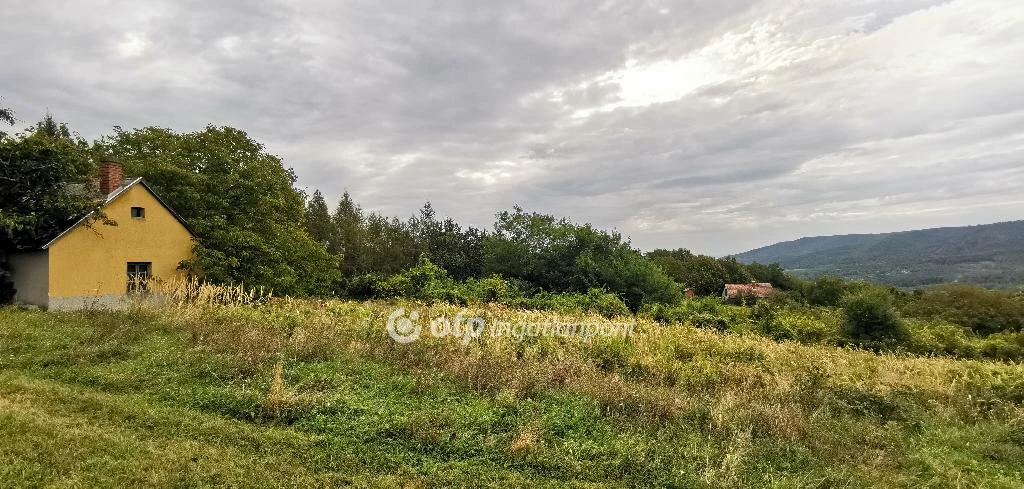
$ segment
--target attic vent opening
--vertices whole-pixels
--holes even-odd
[[[145,218],[145,208],[141,207],[132,207],[131,210],[131,216],[132,218],[141,219]]]

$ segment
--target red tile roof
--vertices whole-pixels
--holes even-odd
[[[761,298],[766,297],[774,291],[773,286],[769,283],[752,283],[748,284],[726,284],[723,293],[723,298],[728,299],[737,298],[743,296]]]

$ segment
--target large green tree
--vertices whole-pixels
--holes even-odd
[[[720,294],[726,283],[730,282],[730,271],[718,260],[710,256],[695,254],[686,249],[667,250],[659,249],[648,253],[647,257],[656,264],[678,283],[693,289],[696,294],[708,296]]]
[[[421,254],[417,245],[416,240],[407,223],[393,217],[389,218],[373,211],[366,219],[363,234],[366,255],[363,261],[365,272],[389,274],[393,274],[410,268],[416,265]]]
[[[586,292],[592,288],[604,288],[620,296],[629,307],[635,310],[646,302],[672,302],[679,298],[679,288],[663,271],[647,260],[617,233],[598,230],[587,224],[582,225],[548,215],[526,212],[518,206],[512,210],[499,213],[492,234],[486,238],[486,259],[484,275],[495,273],[506,277],[523,280],[550,292]]]
[[[57,122],[48,114],[43,120],[33,127],[12,136],[0,136],[0,301],[9,300],[13,291],[10,287],[6,263],[8,254],[24,250],[36,249],[82,217],[97,209],[99,196],[97,189],[90,185],[95,167],[90,155],[90,146],[85,140],[70,131],[65,124]],[[95,225],[96,219],[111,225],[100,213],[96,213],[88,224]]]
[[[804,286],[802,280],[790,274],[786,273],[782,267],[777,263],[765,264],[755,262],[745,265],[748,272],[753,276],[755,280],[762,282],[767,282],[780,289],[801,292]]]
[[[304,295],[329,293],[338,277],[338,262],[325,247],[310,236],[305,227],[304,195],[294,188],[295,173],[243,131],[229,127],[209,126],[201,131],[181,134],[158,126],[126,131],[115,127],[115,133],[97,142],[97,150],[104,155],[123,161],[127,175],[143,177],[194,228],[198,239],[194,259],[184,265],[210,280],[268,287],[278,293]]]
[[[754,276],[745,265],[739,262],[733,257],[717,258],[717,261],[724,271],[724,276],[727,283],[749,283],[755,280]]]
[[[36,248],[96,207],[97,191],[89,185],[95,167],[90,155],[89,143],[72,133],[65,124],[56,122],[50,115],[33,127],[12,137],[0,139],[0,223],[1,248],[8,251]]]

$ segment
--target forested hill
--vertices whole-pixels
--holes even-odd
[[[878,234],[858,234],[801,238],[797,240],[779,243],[735,255],[740,262],[777,263],[796,274],[807,277],[827,274],[886,283],[902,287],[913,287],[948,282],[973,283],[995,288],[1016,288],[1024,285],[1024,220],[973,226],[951,227]]]

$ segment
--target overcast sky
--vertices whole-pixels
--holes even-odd
[[[331,204],[347,189],[365,208],[407,217],[428,199],[439,212],[467,223],[490,226],[494,212],[516,205],[620,230],[642,249],[684,247],[718,256],[807,235],[875,232],[1022,219],[1024,215],[1024,4],[1019,0],[847,0],[533,1],[317,1],[307,2],[201,1],[59,2],[0,0],[4,19],[0,35],[0,100],[27,125],[50,111],[90,140],[120,127],[158,125],[186,132],[211,124],[241,127],[297,171],[300,188],[322,190]]]

